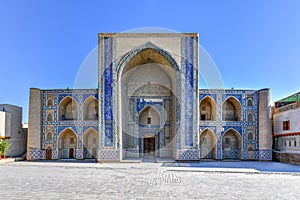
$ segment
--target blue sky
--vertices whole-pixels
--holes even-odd
[[[218,68],[223,79],[226,88],[245,88],[250,89],[271,88],[273,101],[280,99],[299,90],[300,58],[300,1],[255,0],[243,1],[235,0],[204,1],[200,0],[190,1],[159,0],[143,1],[139,0],[113,1],[30,1],[0,0],[0,65],[1,69],[0,88],[0,103],[10,103],[23,107],[23,120],[27,122],[29,87],[46,88],[64,88],[73,86],[76,74],[85,58],[97,44],[97,33],[102,32],[121,32],[140,27],[157,27],[166,28],[182,32],[198,32],[200,36],[200,43],[210,55]]]

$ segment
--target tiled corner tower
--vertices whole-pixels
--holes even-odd
[[[74,158],[78,159],[95,158],[100,162],[117,162],[129,158],[167,158],[177,160],[221,159],[236,159],[271,160],[271,122],[267,112],[269,104],[269,90],[206,90],[198,88],[199,67],[198,60],[198,34],[194,33],[181,34],[177,33],[100,33],[98,37],[98,89],[67,89],[43,90],[32,88],[30,93],[28,146],[27,160],[42,159],[55,159]]]

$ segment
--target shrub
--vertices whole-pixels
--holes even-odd
[[[7,153],[10,149],[10,144],[7,139],[0,139],[0,155],[1,157],[5,155],[5,153]]]

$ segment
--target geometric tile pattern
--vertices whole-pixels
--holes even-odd
[[[131,158],[138,158],[139,156],[139,150],[137,149],[128,149],[124,150],[126,151],[126,157]]]
[[[231,150],[228,152],[227,152],[223,150],[222,152],[223,158],[223,159],[227,158],[232,159],[239,159],[240,157],[240,151],[238,150]],[[229,155],[229,157],[226,156]]]
[[[34,159],[38,160],[36,159],[40,159],[41,155],[41,150],[39,149],[31,149],[29,153],[29,157],[34,160]]]
[[[68,158],[69,156],[69,149],[61,149],[61,155],[62,153],[61,157],[64,158]]]
[[[52,150],[52,159],[58,159],[58,151],[56,150]]]
[[[83,150],[81,149],[77,149],[76,156],[77,159],[83,159]]]
[[[40,159],[45,159],[46,157],[46,150],[41,150],[41,155]]]
[[[207,128],[213,130],[217,139],[216,159],[222,159],[225,157],[224,152],[222,148],[222,139],[227,130],[232,129],[241,135],[242,148],[240,152],[232,152],[226,156],[227,158],[230,154],[230,158],[234,159],[235,158],[248,159],[247,147],[250,144],[255,146],[255,151],[259,150],[258,149],[258,90],[231,90],[209,89],[199,89],[199,102],[201,102],[205,97],[209,96],[215,101],[216,107],[216,121],[200,121],[199,134]],[[226,99],[230,97],[234,97],[240,103],[242,115],[240,121],[222,121],[222,106]],[[250,130],[253,134],[253,140],[248,140],[247,134]],[[247,113],[253,113],[253,121],[248,121]],[[247,102],[249,96],[251,96],[253,104],[249,106]],[[258,159],[259,155],[258,157],[253,159]]]
[[[272,160],[272,150],[260,150],[259,153],[259,160],[267,160],[265,161],[269,160]]]
[[[120,151],[118,150],[117,150],[104,149],[100,150],[100,156],[99,154],[100,160],[117,161],[120,160]]]
[[[185,102],[184,106],[185,106],[185,136],[184,134],[185,144],[183,145],[192,147],[193,145],[193,108],[194,90],[198,87],[194,88],[194,48],[193,50],[194,42],[194,38],[192,37],[188,37],[184,38],[184,52],[182,64],[186,67],[184,67],[185,73]]]
[[[161,157],[166,158],[171,158],[172,157],[172,153],[171,149],[163,148],[162,147],[159,151],[160,158]]]
[[[143,136],[148,132],[155,132],[156,150],[156,156],[165,157],[173,157],[179,160],[199,160],[200,156],[200,152],[198,144],[201,132],[207,129],[211,129],[216,139],[215,151],[217,159],[230,158],[237,158],[248,159],[249,154],[255,159],[264,160],[268,160],[272,159],[272,150],[259,150],[258,123],[258,91],[254,90],[238,90],[202,89],[198,90],[198,47],[198,43],[193,36],[181,38],[181,57],[176,61],[168,52],[149,42],[135,49],[124,55],[117,66],[114,62],[115,41],[113,37],[105,37],[103,41],[104,47],[104,52],[101,52],[104,62],[100,65],[104,65],[103,74],[99,74],[99,89],[75,89],[43,90],[42,109],[42,120],[41,149],[34,149],[29,152],[29,157],[33,159],[45,159],[46,155],[46,147],[51,145],[53,159],[65,158],[69,158],[69,149],[59,149],[59,143],[60,133],[66,129],[71,129],[76,135],[77,140],[77,145],[74,149],[74,156],[78,159],[83,159],[83,134],[92,127],[98,133],[99,141],[98,159],[115,161],[120,160],[120,148],[127,148],[120,140],[117,124],[119,119],[121,119],[117,104],[118,100],[117,78],[127,62],[140,52],[148,48],[152,49],[163,56],[169,61],[176,71],[176,80],[177,96],[173,105],[176,110],[171,116],[175,115],[174,120],[174,128],[169,121],[162,127],[134,127],[136,138],[135,144],[132,149],[128,149],[122,152],[124,157],[138,157],[140,153],[143,153],[143,142],[140,142],[138,137]],[[199,109],[196,105],[208,95],[216,105],[216,121],[201,121],[198,128],[198,113]],[[222,106],[224,101],[230,97],[234,98],[241,106],[241,121],[222,121]],[[59,114],[60,103],[67,97],[71,97],[78,107],[78,120],[61,120]],[[222,138],[226,132],[231,129],[235,130],[241,138],[241,150],[236,150],[225,151],[222,147]],[[95,120],[83,120],[83,115],[84,101],[92,96],[99,101],[99,119]],[[160,102],[147,102],[138,97],[134,102],[133,106],[137,114],[147,106],[151,106],[157,109],[163,122],[164,116],[163,105],[168,104],[174,100],[165,98]],[[165,148],[167,137],[170,139],[169,128],[176,135],[171,137],[175,140],[176,154],[172,156],[171,148]],[[254,103],[250,106],[246,105],[250,95]],[[168,137],[159,129],[164,128],[168,129]],[[249,112],[253,116],[253,120],[248,122],[247,118]],[[253,135],[252,139],[248,139],[249,129]],[[249,146],[253,147],[252,152],[248,153],[247,149]],[[46,137],[48,132],[51,132],[51,139]]]
[[[98,89],[55,89],[53,90],[43,90],[42,109],[42,118],[41,149],[44,150],[40,152],[39,159],[45,159],[44,151],[46,148],[47,144],[52,144],[52,158],[55,159],[64,158],[68,158],[68,149],[58,151],[58,142],[60,134],[63,130],[67,129],[71,129],[76,135],[78,139],[78,148],[74,154],[76,154],[76,158],[80,159],[84,158],[82,153],[83,149],[82,143],[83,135],[88,128],[93,128],[98,133],[98,120],[83,120],[83,109],[85,101],[89,98],[93,97],[98,100]],[[58,114],[59,106],[62,100],[67,97],[71,97],[78,106],[78,120],[61,120]],[[53,113],[53,120],[48,122],[46,113]],[[50,140],[46,138],[46,134],[50,131],[53,137]],[[51,99],[52,103],[49,105],[48,100]],[[36,152],[33,156],[37,157]]]
[[[113,95],[113,90],[112,86],[113,80],[113,74],[112,63],[113,65],[112,51],[113,39],[111,38],[104,38],[105,53],[104,60],[104,67],[105,67],[103,76],[104,80],[104,103],[103,101],[104,107],[104,133],[105,137],[104,138],[104,142],[105,146],[112,146],[114,137],[113,130],[113,126],[115,126],[114,122],[113,111],[114,107],[113,100],[114,96]]]
[[[188,149],[184,150],[177,150],[176,160],[199,160],[199,151],[196,149]]]

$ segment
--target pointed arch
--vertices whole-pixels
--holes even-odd
[[[67,120],[78,120],[78,104],[71,96],[67,96],[60,102],[59,107],[58,115],[60,120],[62,121]]]
[[[140,51],[127,62],[120,72],[119,77],[119,81],[126,89],[121,91],[126,93],[126,95],[130,96],[140,89],[147,90],[146,95],[144,91],[144,96],[156,96],[159,94],[159,90],[164,89],[163,86],[169,90],[177,91],[175,89],[176,86],[175,81],[177,78],[178,73],[177,72],[167,58],[162,55],[151,48],[147,48]],[[160,88],[157,87],[160,86]]]
[[[151,106],[146,106],[145,108],[140,111],[139,116],[139,125],[160,125],[160,114],[158,110],[155,107]],[[150,119],[150,123],[148,123],[149,121],[149,117]]]
[[[253,106],[253,99],[252,98],[248,98],[247,102],[247,106]]]
[[[88,97],[84,102],[83,107],[83,120],[98,120],[98,100],[93,96]]]
[[[51,113],[50,112],[47,116],[47,121],[49,122],[53,121],[53,118]]]
[[[247,121],[252,122],[254,121],[253,116],[253,114],[252,113],[248,113],[247,120]]]
[[[159,112],[154,106],[148,105],[140,111],[139,116],[139,137],[141,138],[140,143],[140,150],[141,148],[140,154],[141,152],[144,157],[155,157],[155,151],[159,148],[158,146],[159,142],[158,133],[160,129],[157,127],[160,126],[160,121],[161,117]],[[134,140],[134,137],[129,136],[130,140],[132,137]],[[147,132],[143,132],[146,128]],[[149,117],[150,119],[150,124],[149,121]]]
[[[199,135],[199,140],[200,154],[200,158],[203,158],[216,159],[216,147],[217,139],[214,132],[211,129],[207,128],[206,127]]]
[[[83,136],[83,157],[86,158],[96,158],[97,156],[98,145],[99,137],[98,133],[94,128],[90,128],[86,130]]]
[[[143,45],[132,50],[125,55],[120,61],[117,68],[117,73],[119,77],[121,76],[123,69],[127,64],[130,60],[138,54],[142,52],[143,50],[150,49],[161,55],[166,58],[169,62],[175,69],[177,71],[179,71],[179,68],[177,63],[173,57],[166,51],[158,47],[150,42],[147,42],[147,43]]]
[[[53,135],[52,132],[47,132],[46,136],[46,140],[48,140],[48,141],[53,139]]]
[[[226,159],[240,159],[241,155],[242,143],[242,139],[239,133],[235,129],[231,128],[230,128],[223,134],[222,139],[222,144],[223,158]]]
[[[180,111],[176,97],[181,80],[179,66],[170,53],[156,46],[150,42],[148,42],[138,47],[133,49],[124,55],[116,66],[116,74],[113,78],[116,84],[116,106],[112,108],[117,114],[116,119],[116,123],[120,124],[120,128],[118,130],[121,134],[120,138],[123,148],[127,150],[137,149],[141,157],[144,153],[143,141],[149,142],[150,139],[139,137],[139,135],[144,135],[144,128],[149,128],[156,138],[150,141],[155,143],[155,148],[157,149],[159,145],[169,141],[157,137],[159,131],[157,125],[160,126],[162,117],[169,117],[171,112],[176,113],[177,109]],[[154,106],[143,109],[137,117],[136,114],[133,110],[130,98],[138,92],[139,92],[138,97],[144,96],[148,98],[151,97],[156,98],[168,96],[173,107],[161,114]],[[139,125],[137,131],[133,126],[131,127],[124,123],[128,117],[128,111],[132,113],[130,116],[132,121],[136,121]],[[176,118],[172,120],[170,125],[175,126],[178,119]],[[173,134],[170,130],[166,129],[169,135]],[[111,68],[107,68],[107,72],[110,73]],[[162,136],[166,133],[162,130]],[[145,111],[150,111],[150,115]]]
[[[222,106],[222,120],[225,121],[241,121],[242,119],[242,107],[240,103],[235,97],[231,96],[224,101],[224,102]]]
[[[78,138],[76,133],[70,128],[65,128],[67,129],[62,130],[59,135],[58,142],[59,154],[59,158],[76,158],[76,151],[78,147]]]
[[[201,100],[199,106],[200,120],[209,120],[216,121],[216,104],[214,100],[209,96],[207,96]]]
[[[152,138],[156,136],[152,133],[147,133],[142,137],[147,138]]]
[[[253,140],[254,139],[253,134],[251,131],[249,133],[248,131],[247,138],[249,140]]]
[[[47,106],[53,106],[53,99],[51,98],[50,97],[47,101]]]

